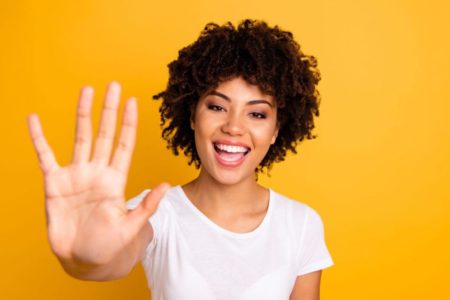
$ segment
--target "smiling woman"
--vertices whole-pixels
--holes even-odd
[[[273,104],[273,97],[262,93],[258,86],[249,84],[239,76],[220,84],[215,90],[202,97],[196,107],[191,123],[191,127],[194,132],[195,148],[199,156],[202,167],[199,179],[208,176],[221,183],[234,184],[247,180],[254,181],[254,172],[268,151],[269,147],[275,142],[277,134],[277,113],[276,108]]]
[[[180,51],[178,59],[169,64],[170,76],[167,89],[153,98],[163,100],[160,110],[164,137],[175,154],[182,150],[200,170],[199,176],[191,181],[174,187],[162,184],[126,202],[124,192],[135,140],[137,121],[137,107],[134,99],[129,99],[126,105],[122,127],[117,147],[110,162],[120,95],[120,85],[112,81],[106,94],[100,127],[91,160],[91,127],[90,114],[93,92],[89,86],[82,89],[78,109],[77,130],[72,165],[60,167],[45,139],[36,114],[29,117],[30,133],[40,160],[45,179],[46,204],[50,245],[66,271],[74,277],[87,280],[111,280],[125,276],[140,260],[143,264],[154,299],[319,299],[321,270],[334,265],[324,240],[323,223],[318,213],[306,204],[288,198],[257,183],[255,173],[271,167],[274,162],[280,161],[305,138],[315,138],[310,133],[314,127],[313,116],[318,115],[319,95],[315,87],[320,78],[314,57],[303,54],[290,33],[259,21],[245,20],[236,27],[229,23],[224,25],[208,24],[197,41]]]

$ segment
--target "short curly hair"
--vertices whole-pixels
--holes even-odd
[[[162,98],[162,103],[159,110],[161,114],[162,137],[168,142],[168,147],[177,156],[180,150],[189,158],[189,166],[193,163],[198,168],[202,165],[195,146],[195,137],[190,125],[198,101],[205,93],[217,87],[220,83],[240,76],[249,83],[257,85],[265,94],[273,96],[277,106],[277,124],[279,129],[277,138],[255,171],[261,171],[265,168],[270,169],[274,162],[283,161],[288,150],[296,154],[296,145],[305,139],[317,138],[311,132],[314,127],[314,115],[319,116],[320,95],[316,87],[321,78],[315,57],[304,54],[290,32],[282,30],[277,26],[271,28],[265,21],[245,19],[235,27],[230,21],[221,26],[214,23],[208,23],[194,43],[180,50],[178,58],[169,64],[169,80],[165,90],[153,96],[155,100]]]

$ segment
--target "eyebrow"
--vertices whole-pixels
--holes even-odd
[[[247,102],[246,105],[264,104],[270,105],[268,106],[273,107],[272,103],[269,102],[269,101],[262,99],[256,99]],[[231,100],[229,97],[215,90],[214,90],[207,94],[209,95],[213,95],[218,96],[224,99],[225,100],[230,102]]]

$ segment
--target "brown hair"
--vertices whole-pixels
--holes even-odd
[[[177,156],[180,149],[189,159],[189,164],[194,163],[197,168],[202,164],[195,147],[194,134],[190,126],[190,121],[199,98],[212,88],[216,88],[222,82],[240,76],[250,83],[259,86],[263,92],[274,97],[277,107],[278,137],[258,167],[257,171],[272,167],[273,162],[283,161],[288,150],[296,153],[296,145],[305,139],[312,139],[316,137],[311,132],[314,127],[314,115],[319,116],[320,95],[316,87],[320,79],[316,58],[304,54],[290,32],[281,30],[278,26],[270,27],[266,22],[246,19],[235,27],[229,22],[221,26],[214,23],[208,23],[194,43],[180,50],[178,58],[169,64],[169,80],[165,91],[153,96],[154,100],[162,98],[160,110],[161,115],[162,137],[168,142],[168,146]]]

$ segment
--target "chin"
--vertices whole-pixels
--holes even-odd
[[[222,170],[216,170],[212,172],[211,173],[207,172],[212,179],[216,182],[222,185],[225,185],[230,186],[239,184],[243,182],[254,181],[256,182],[256,178],[253,172],[249,174],[245,174],[238,172],[235,171],[237,170],[231,170],[229,171],[221,169]]]

